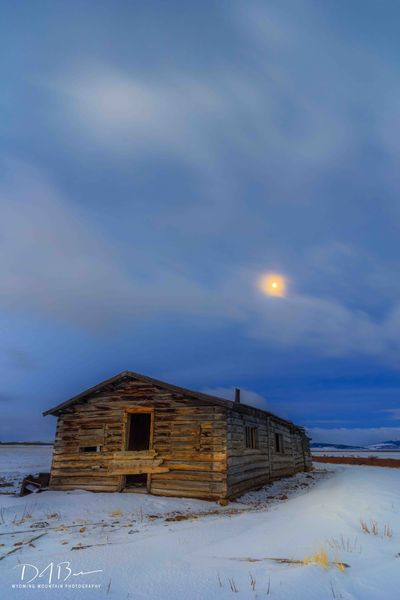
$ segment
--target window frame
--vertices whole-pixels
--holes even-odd
[[[275,452],[278,454],[284,454],[285,450],[283,434],[275,431],[274,436]]]
[[[91,445],[89,446],[79,446],[79,453],[90,454],[101,453],[102,451],[102,445]]]
[[[244,429],[244,448],[247,450],[259,450],[259,443],[258,426],[247,424],[245,424]]]

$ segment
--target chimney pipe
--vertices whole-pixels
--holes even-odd
[[[240,390],[239,388],[235,388],[235,403],[240,403]]]

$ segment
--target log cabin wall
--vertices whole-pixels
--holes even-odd
[[[274,479],[291,475],[296,472],[293,442],[293,431],[289,426],[284,423],[271,418],[270,421],[270,433],[271,455],[271,478]],[[278,443],[277,436],[279,436],[279,441]]]
[[[126,475],[147,474],[147,490],[154,494],[214,499],[227,497],[226,480],[227,461],[226,456],[226,407],[206,403],[161,389],[154,385],[128,379],[115,386],[111,385],[81,401],[64,408],[59,415],[54,448],[50,485],[52,489],[67,490],[79,488],[92,491],[122,491]],[[147,451],[134,452],[126,450],[128,413],[140,409],[152,412],[153,427],[151,448]],[[85,453],[84,448],[94,450]]]
[[[179,388],[129,372],[124,372],[46,413],[58,415],[50,485],[52,489],[67,490],[79,488],[94,491],[123,491],[131,478],[141,477],[145,483],[144,489],[154,494],[212,499],[233,498],[248,490],[260,487],[269,481],[312,468],[309,441],[302,429],[269,413],[244,405],[232,403]],[[150,427],[145,448],[128,449],[130,421],[134,414],[136,419]]]
[[[252,412],[247,409],[245,413],[238,411],[229,411],[227,433],[228,497],[233,498],[249,490],[259,487],[273,480],[292,475],[298,472],[311,469],[311,455],[309,450],[308,439],[302,430],[285,421],[268,414],[257,411]],[[254,445],[249,437],[251,428],[256,431]],[[252,444],[254,448],[249,448]]]
[[[254,410],[252,414],[231,410],[228,416],[227,427],[227,442],[228,450],[227,454],[228,474],[227,484],[228,488],[228,497],[233,498],[248,490],[261,486],[271,479],[270,468],[267,417]],[[252,444],[252,430],[256,431],[256,443]],[[257,447],[246,447],[253,445]]]

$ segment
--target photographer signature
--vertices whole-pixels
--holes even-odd
[[[35,565],[28,563],[16,565],[16,568],[21,568],[21,582],[28,584],[38,579],[46,581],[49,585],[56,582],[59,583],[64,583],[71,577],[85,576],[91,574],[103,572],[102,569],[74,572],[69,561],[65,561],[58,563],[50,562],[45,568],[41,570]]]

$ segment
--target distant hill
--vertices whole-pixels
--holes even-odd
[[[368,446],[369,449],[376,450],[400,450],[400,440],[395,441],[391,440],[384,442],[381,443]]]
[[[12,441],[11,441],[0,441],[0,445],[47,445],[53,445],[53,443],[51,442],[37,441],[30,442]]]
[[[357,450],[366,449],[365,447],[352,445],[339,444],[325,443],[319,443],[313,442],[309,445],[311,449],[315,449],[324,450],[324,449],[331,450],[335,449],[340,450]]]
[[[321,443],[312,442],[310,445],[310,449],[321,450],[342,450],[346,451],[359,450],[379,450],[383,451],[396,450],[400,451],[400,440],[395,441],[393,440],[383,442],[379,443],[365,446],[347,445],[343,444]]]

